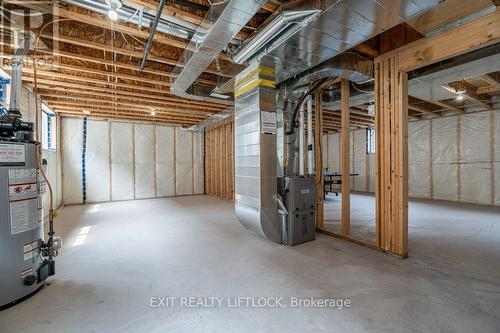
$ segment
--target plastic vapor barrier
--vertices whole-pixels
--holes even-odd
[[[338,157],[340,156],[340,140],[339,142],[340,137],[338,133],[333,133],[335,134],[328,134],[328,164],[327,162],[328,171],[335,172],[340,172],[340,161]]]
[[[88,123],[88,130],[86,164],[87,180],[87,203],[110,201],[110,160],[109,137],[109,123],[105,121],[96,121],[90,120]]]
[[[193,132],[193,156],[194,158],[193,163],[194,171],[193,169],[194,175],[193,174],[194,181],[194,194],[204,194],[204,169],[203,160],[204,140],[204,136],[202,132]]]
[[[128,123],[110,122],[111,138],[111,200],[130,200],[134,199],[134,163],[133,136],[133,124]]]
[[[500,205],[500,110],[496,110],[494,113],[494,132],[493,130],[494,136],[494,161],[493,159],[494,171],[495,192],[494,201],[495,205]]]
[[[187,195],[193,193],[193,132],[190,131],[176,130],[176,195]]]
[[[63,200],[65,204],[79,204],[83,203],[82,194],[82,140],[82,120],[74,118],[64,118],[62,121],[62,135],[63,139],[60,143],[62,150],[63,161],[62,162],[63,184]]]
[[[409,192],[409,196],[414,197],[431,198],[431,179],[430,146],[430,120],[423,120],[425,121],[410,122],[408,125],[408,152]]]
[[[154,125],[135,125],[135,199],[152,198],[156,196],[155,189],[155,171],[154,156],[155,154]]]
[[[462,115],[459,117],[460,125],[460,186],[460,196],[459,200],[469,202],[485,204],[490,203],[491,195],[491,188],[490,184],[491,180],[490,149],[490,130],[489,113],[484,112]]]
[[[157,192],[157,196],[161,197],[164,196],[175,196],[175,158],[174,160],[175,152],[174,147],[175,137],[175,131],[173,127],[157,126],[156,129],[156,172]]]
[[[500,110],[493,111],[482,111],[425,120],[413,121],[408,123],[408,149],[409,197],[434,199],[475,203],[489,205],[500,205]],[[366,154],[366,133],[364,129],[350,132],[351,146],[350,152],[351,160],[351,172],[359,173],[359,176],[351,177],[352,190],[359,191],[374,192],[375,168],[375,154]],[[338,133],[323,135],[324,148],[323,155],[324,167],[331,171],[340,171],[340,137]],[[366,177],[370,178],[367,185]]]
[[[87,202],[117,201],[180,195],[204,194],[203,143],[203,133],[182,130],[172,127],[155,125],[100,121],[89,121],[87,135],[86,166]],[[69,204],[82,204],[82,119],[65,118],[61,120],[63,129],[61,144],[63,153],[64,189],[64,203]],[[49,177],[53,177],[54,170],[50,170]]]
[[[322,163],[323,169],[326,169],[328,166],[328,156],[329,152],[328,139],[329,135],[327,134],[323,134],[322,137]]]
[[[351,177],[353,185],[352,190],[359,191],[366,191],[366,161],[367,157],[366,150],[366,129],[356,130],[352,132],[353,144],[353,159],[351,160],[351,164],[352,172],[360,174],[357,176]]]
[[[437,199],[455,201],[458,199],[458,192],[457,175],[458,169],[457,146],[457,117],[445,117],[432,120],[432,148],[433,198]]]

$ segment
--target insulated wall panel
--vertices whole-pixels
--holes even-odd
[[[432,160],[433,184],[433,190],[434,198],[438,199],[456,201],[458,198],[458,188],[457,167],[458,163],[457,156],[457,117],[444,117],[432,120],[432,146],[433,156]]]
[[[105,121],[98,121],[88,120],[86,166],[87,192],[87,202],[102,202],[110,200],[110,157],[109,134],[109,122]]]
[[[328,171],[335,172],[340,172],[340,158],[339,160],[340,152],[340,144],[339,139],[340,137],[338,133],[328,134]]]
[[[154,159],[155,153],[155,145],[154,125],[135,124],[135,129],[135,199],[152,198],[156,196],[156,182],[155,180],[156,176]]]
[[[430,159],[430,121],[428,120],[412,122],[408,123],[408,157],[409,161],[408,165],[409,169],[409,196],[414,197],[431,198],[431,167],[429,159]]]
[[[130,200],[134,199],[134,166],[133,162],[134,158],[133,153],[133,139],[132,134],[133,128],[133,124],[127,123],[112,122],[110,125],[111,127],[111,179],[111,200]]]
[[[82,120],[74,118],[63,118],[61,122],[62,124],[62,135],[64,139],[61,144],[63,160],[62,162],[63,184],[63,198],[64,204],[83,204],[82,189]]]
[[[495,162],[494,165],[494,173],[495,189],[494,204],[500,206],[500,162]]]
[[[161,197],[164,196],[175,196],[175,152],[174,148],[175,136],[175,131],[173,127],[157,126],[156,129],[156,168],[157,196]]]
[[[194,194],[204,194],[204,173],[203,160],[204,162],[203,155],[203,144],[204,140],[203,136],[203,132],[193,132],[193,159],[194,157],[193,164],[194,172],[193,176],[194,182]],[[230,156],[225,157],[230,159]]]
[[[491,200],[491,179],[490,150],[490,127],[489,114],[485,112],[479,112],[460,116],[460,180],[461,184],[460,191],[460,201],[485,204],[489,204]]]
[[[500,205],[500,110],[496,110],[494,113],[494,171],[494,176],[495,188],[494,199],[495,205]]]
[[[352,177],[354,180],[354,186],[353,190],[358,191],[366,191],[366,160],[367,156],[366,151],[366,129],[353,131],[353,143],[354,159],[353,164],[354,168],[354,172],[359,174],[358,176]]]
[[[368,190],[368,192],[374,193],[375,189],[375,154],[369,154],[369,177],[369,181],[370,187]]]
[[[193,193],[193,132],[177,129],[175,130],[176,140],[176,195],[188,195]]]
[[[329,152],[328,141],[329,134],[323,134],[322,137],[322,161],[323,169],[326,169],[328,166],[328,156]]]

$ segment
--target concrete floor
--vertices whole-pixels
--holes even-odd
[[[374,243],[375,237],[375,197],[370,194],[351,193],[350,201],[351,227],[351,236],[369,243]],[[330,193],[324,198],[324,227],[340,234],[341,228],[341,207],[342,197],[341,192],[337,195]]]
[[[410,205],[410,258],[405,260],[320,234],[315,241],[291,248],[274,244],[244,229],[235,219],[232,203],[205,196],[198,196],[66,207],[57,222],[57,231],[64,236],[65,246],[57,260],[57,274],[41,292],[25,302],[0,313],[0,332],[65,332],[281,332],[500,332],[500,210],[469,206],[416,201]],[[188,308],[175,307],[150,308],[151,296],[218,296],[223,297],[246,296],[284,297],[285,303],[291,296],[308,297],[348,298],[352,304],[349,308]]]

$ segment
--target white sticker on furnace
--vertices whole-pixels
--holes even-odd
[[[0,163],[9,163],[14,164],[21,163],[25,163],[26,158],[25,153],[25,146],[22,144],[0,144]]]
[[[274,112],[261,111],[261,133],[266,134],[276,134],[276,130],[277,126],[276,121],[276,113]]]

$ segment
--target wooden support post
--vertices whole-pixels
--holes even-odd
[[[320,89],[314,94],[314,113],[315,117],[314,128],[315,154],[316,190],[317,201],[316,206],[316,228],[323,229],[324,219],[324,183],[322,159],[322,143],[323,123],[322,100],[322,90]]]
[[[407,122],[408,106],[407,83],[407,73],[399,70],[399,58],[397,54],[394,53],[377,58],[375,62],[376,128],[376,186],[375,190],[376,200],[376,244],[383,250],[406,257],[408,252],[408,195],[407,186],[408,182],[407,145]]]
[[[350,91],[349,89],[350,85],[349,80],[342,78],[341,82],[341,147],[340,149],[342,182],[341,187],[342,198],[341,221],[341,233],[344,237],[350,234],[350,153],[349,149],[350,141],[349,133],[350,123],[350,110],[349,105]]]

